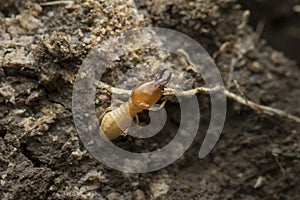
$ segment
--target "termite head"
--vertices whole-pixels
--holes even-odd
[[[139,84],[133,89],[131,94],[132,100],[133,103],[138,107],[142,109],[148,109],[150,108],[158,102],[162,95],[165,85],[170,81],[171,77],[171,72],[165,79],[163,75],[166,71],[166,69],[156,75],[152,80],[144,82]]]

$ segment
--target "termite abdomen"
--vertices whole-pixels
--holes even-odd
[[[105,114],[102,120],[100,127],[109,140],[112,140],[123,134],[124,131],[129,127],[131,123],[133,118],[137,113],[142,111],[143,110],[137,107],[129,100],[129,101],[122,104],[117,108]]]

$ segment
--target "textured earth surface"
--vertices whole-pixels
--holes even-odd
[[[51,5],[44,0],[23,1],[19,0],[0,0],[0,199],[7,199],[200,199],[300,199],[300,125],[283,119],[262,115],[231,101],[228,102],[226,123],[219,142],[209,156],[200,160],[197,156],[210,116],[209,97],[204,95],[198,95],[201,112],[201,120],[199,133],[193,144],[183,157],[166,168],[153,173],[137,174],[123,173],[105,166],[90,155],[80,141],[73,122],[72,107],[72,91],[76,73],[89,52],[108,38],[130,29],[139,27],[154,26],[169,28],[186,34],[200,43],[210,53],[222,74],[225,86],[228,90],[239,93],[234,84],[234,79],[238,82],[245,96],[258,103],[282,109],[298,116],[300,115],[300,69],[294,62],[270,47],[247,24],[249,13],[242,10],[240,5],[234,0],[188,0],[135,1],[76,0],[72,3],[63,2]],[[143,78],[147,68],[143,68],[145,62],[155,65],[160,62],[156,57],[167,60],[168,56],[160,52],[149,55],[145,52],[138,51],[123,57],[107,70],[103,78],[106,83],[113,85],[121,78],[122,74],[130,69],[137,70]],[[150,150],[155,147],[150,140],[140,141],[128,136],[114,142],[120,146],[135,151],[144,148]],[[111,93],[100,93],[96,104],[102,112],[109,104],[109,98]],[[190,78],[192,86],[201,85],[201,81],[192,71],[177,69]],[[171,100],[165,107],[170,115],[178,115],[178,104]],[[153,140],[163,141],[169,137],[161,136]],[[175,119],[170,128],[179,127]],[[129,75],[134,83],[136,74]]]

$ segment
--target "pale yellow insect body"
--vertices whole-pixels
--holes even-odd
[[[123,134],[126,129],[130,126],[133,119],[137,114],[143,110],[147,110],[149,109],[160,100],[165,85],[169,82],[171,78],[171,74],[165,79],[161,78],[166,70],[164,70],[156,76],[153,80],[147,81],[137,85],[132,91],[131,96],[128,101],[122,104],[117,108],[105,114],[103,118],[101,123],[100,128],[101,129],[100,134],[104,134],[110,140],[112,140]]]
[[[100,127],[109,140],[112,140],[123,134],[124,130],[126,130],[130,125],[133,119],[136,114],[142,111],[142,109],[134,105],[131,99],[129,101],[122,104],[117,108],[108,113],[103,117],[102,122]]]

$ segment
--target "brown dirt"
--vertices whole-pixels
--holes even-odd
[[[199,41],[211,54],[220,70],[227,88],[238,93],[232,83],[233,78],[237,80],[248,98],[262,104],[282,109],[300,116],[300,71],[294,62],[288,59],[281,53],[267,46],[264,40],[258,38],[251,28],[245,24],[246,14],[234,0],[196,0],[188,3],[182,0],[140,1],[133,2],[124,0],[112,3],[103,0],[95,1],[76,0],[73,5],[39,6],[44,0],[29,1],[13,0],[6,1],[0,0],[0,7],[0,159],[0,199],[131,199],[188,199],[300,199],[300,139],[299,124],[273,117],[263,116],[236,103],[229,101],[226,124],[219,142],[207,158],[201,160],[197,158],[202,136],[200,135],[183,157],[165,169],[145,174],[126,174],[107,167],[96,160],[87,152],[81,143],[73,123],[71,102],[74,77],[83,60],[93,47],[109,37],[135,27],[156,26],[171,28],[184,33]],[[112,83],[125,71],[133,66],[138,62],[132,54],[128,58],[123,58],[106,73],[105,81]],[[198,94],[202,113],[201,128],[198,133],[205,131],[210,116],[208,98]],[[146,147],[129,137],[116,141],[118,145],[135,149],[134,143],[141,147]],[[176,114],[177,103],[169,102],[166,109]],[[99,105],[104,109],[108,104],[105,95]],[[144,61],[151,58],[138,54]],[[158,195],[160,190],[165,194]]]

